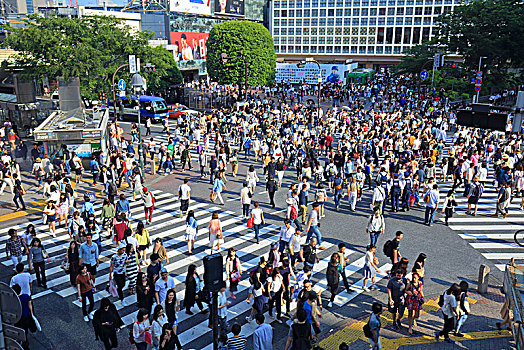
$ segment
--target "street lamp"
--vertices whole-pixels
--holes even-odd
[[[140,95],[144,89],[145,83],[144,78],[138,73],[136,73],[132,76],[130,84],[134,91],[136,95],[138,108],[138,126],[139,148],[139,162],[141,171],[143,176],[145,176],[144,164],[145,158],[144,150],[143,145],[143,141],[141,135],[141,123],[140,100]]]
[[[247,65],[247,59],[241,56],[229,56],[225,53],[221,53],[220,58],[221,56],[221,60],[224,65],[230,60],[233,59],[241,59],[244,61],[245,75],[245,84],[244,88],[245,88],[244,96],[243,96],[246,102],[247,102],[247,80],[248,76]]]
[[[319,119],[320,117],[320,109],[321,89],[322,78],[320,74],[321,68],[321,67],[318,61],[313,58],[305,58],[307,59],[303,60],[299,63],[297,65],[298,68],[303,68],[306,64],[311,63],[315,63],[318,67],[319,72],[318,81],[318,93],[317,114]]]

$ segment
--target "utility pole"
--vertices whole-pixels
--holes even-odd
[[[482,71],[481,70],[481,66],[482,60],[484,58],[488,58],[485,56],[481,56],[479,57],[479,61],[478,72]],[[477,104],[479,101],[479,97],[480,91],[481,90],[477,91],[476,100]]]

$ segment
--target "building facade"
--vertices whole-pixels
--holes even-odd
[[[314,57],[318,60],[328,62],[338,59],[351,58],[362,67],[375,69],[400,62],[403,51],[436,35],[435,31],[438,15],[452,10],[462,0],[271,0],[269,11],[269,29],[274,39],[275,50],[278,57],[295,58]]]

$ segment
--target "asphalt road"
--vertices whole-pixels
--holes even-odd
[[[438,219],[432,227],[423,226],[423,209],[415,209],[405,213],[385,213],[386,225],[386,234],[379,238],[377,253],[381,265],[388,262],[382,251],[382,246],[386,240],[394,237],[395,231],[400,230],[406,233],[400,245],[400,252],[412,263],[421,251],[427,255],[425,286],[425,296],[430,297],[438,295],[453,282],[464,280],[475,281],[480,264],[488,264],[493,271],[492,284],[497,284],[501,277],[500,273],[491,262],[459,236],[456,232],[443,225]],[[34,307],[44,330],[30,336],[31,349],[102,349],[101,343],[95,342],[92,327],[83,321],[80,308],[73,304],[74,296],[63,298],[54,292],[40,297],[34,301]],[[357,210],[354,214],[348,210],[347,199],[343,200],[342,209],[338,212],[334,212],[334,204],[332,200],[326,204],[327,214],[321,224],[322,239],[332,246],[319,254],[320,259],[326,259],[336,250],[335,246],[340,242],[345,242],[349,250],[354,251],[350,256],[350,261],[354,263],[365,255],[365,247],[369,242],[369,237],[364,231],[370,211],[370,192],[366,191],[362,201],[357,204]],[[345,322],[348,317],[357,318],[369,312],[371,303],[377,300],[383,302],[387,302],[386,279],[377,282],[381,290],[357,295],[340,307],[336,306],[328,310],[326,306],[329,293],[323,292],[324,308],[321,326],[323,333],[327,332]],[[189,177],[192,190],[192,197],[198,202],[207,202],[211,186],[206,179],[200,179],[196,160],[193,171],[173,175],[156,177],[147,185],[151,189],[176,194],[178,186],[184,177]],[[258,187],[254,199],[260,201],[268,224],[282,225],[284,213],[278,211],[285,208],[285,198],[289,184],[295,181],[293,169],[287,169],[283,187],[276,195],[277,209],[269,208],[267,194],[259,194],[264,190],[262,182]],[[241,215],[241,206],[239,201],[234,199],[238,197],[248,167],[254,161],[241,159],[238,178],[230,177],[224,196],[227,204],[219,210],[233,212],[236,216]],[[273,323],[275,344],[275,349],[282,349],[288,332],[287,326]],[[210,333],[202,335],[195,335],[184,349],[202,349],[210,343]],[[182,323],[179,333],[189,332],[195,325],[205,321],[205,316],[200,316],[193,321]],[[120,349],[130,349],[127,330],[119,332]],[[247,291],[238,294],[236,302],[241,309],[247,311],[248,306],[244,301]],[[10,277],[10,268],[4,265],[0,267],[0,279],[7,282]],[[359,269],[349,277],[350,284],[359,282],[363,277]],[[239,245],[246,250],[257,248],[246,236],[246,242]],[[2,237],[12,222],[1,222]],[[161,126],[153,126],[153,136],[158,136]],[[252,258],[267,252],[267,249],[254,252]],[[241,324],[245,324],[243,312],[238,318]],[[184,244],[176,248],[184,252]],[[320,271],[317,275],[318,282],[322,277]]]

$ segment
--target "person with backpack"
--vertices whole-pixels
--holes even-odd
[[[297,229],[301,230],[302,232],[302,227],[300,223],[298,218],[299,214],[298,210],[299,206],[298,194],[296,190],[291,190],[291,196],[286,200],[287,206],[288,204],[287,209],[286,216],[288,220],[290,220],[291,225],[295,225]]]
[[[316,250],[316,246],[317,242],[316,238],[312,237],[309,241],[309,243],[303,246],[303,254],[304,266],[308,266],[312,269],[314,265],[314,264],[319,262],[319,258],[317,257]]]
[[[401,320],[404,314],[405,304],[405,294],[409,287],[409,281],[404,277],[402,269],[396,269],[392,274],[387,286],[388,292],[388,310],[392,315],[393,323],[393,327],[398,330],[401,328]]]
[[[461,291],[459,299],[457,301],[458,304],[457,309],[457,321],[456,326],[454,331],[454,335],[458,337],[464,337],[464,335],[459,331],[467,319],[470,312],[470,306],[467,295],[468,290],[469,286],[466,281],[460,281],[459,286]]]
[[[454,341],[449,338],[449,334],[454,328],[454,322],[457,315],[457,305],[458,307],[457,299],[460,298],[461,290],[458,284],[453,283],[448,290],[447,290],[441,295],[439,299],[438,304],[441,308],[443,314],[444,320],[444,325],[442,330],[435,332],[435,338],[437,342],[442,335],[445,341],[454,344]]]
[[[392,180],[390,182],[390,192],[391,198],[392,212],[397,212],[399,209],[399,201],[402,194],[404,190],[404,183],[399,178],[399,174],[395,173]]]
[[[494,216],[498,216],[499,211],[503,216],[503,218],[506,218],[511,200],[511,193],[510,184],[506,182],[501,182],[500,184],[500,188],[498,192],[496,211],[493,215]]]
[[[394,239],[386,241],[386,242],[383,247],[383,251],[384,255],[390,258],[393,265],[399,262],[401,258],[401,255],[399,251],[399,243],[401,238],[402,240],[403,236],[403,232],[401,231],[397,231]]]
[[[153,213],[155,202],[155,197],[152,193],[152,192],[148,191],[147,187],[143,187],[142,190],[141,195],[144,206],[144,210],[145,214],[146,224],[151,224]]]
[[[386,198],[386,192],[384,188],[378,184],[377,185],[373,190],[372,203],[373,207],[378,207],[381,214],[383,213],[383,204]]]
[[[483,193],[484,187],[479,181],[479,177],[475,176],[472,183],[470,184],[469,185],[469,190],[467,194],[468,202],[468,209],[466,213],[475,216],[477,212],[478,208],[478,202]],[[474,212],[471,214],[471,209],[472,203],[474,206]]]
[[[456,202],[453,189],[452,189],[450,190],[449,190],[446,196],[446,198],[443,205],[442,211],[445,215],[445,225],[447,226],[449,225],[448,221],[450,217],[452,217],[454,211],[454,207],[457,206],[457,202]],[[476,211],[476,204],[475,206],[475,213]]]
[[[323,250],[327,248],[321,246],[322,241],[322,237],[321,233],[319,229],[320,213],[320,207],[319,203],[315,202],[312,206],[306,231],[307,232],[306,243],[312,238],[313,234],[315,235],[319,246],[318,249]]]
[[[425,225],[432,227],[433,222],[435,213],[438,209],[439,196],[438,185],[433,183],[432,189],[428,190],[424,195],[424,202],[426,203],[425,218]]]
[[[99,183],[97,183],[100,171],[100,167],[96,156],[93,156],[90,162],[90,169],[93,179],[93,186],[95,186]]]
[[[310,325],[306,322],[307,320],[307,312],[303,309],[298,309],[297,312],[297,322],[291,325],[286,343],[284,350],[310,350],[312,341],[312,334]]]
[[[370,245],[376,245],[379,236],[385,232],[385,221],[383,215],[380,214],[380,207],[376,206],[373,209],[373,214],[371,214],[368,220],[368,224],[366,228],[366,233],[369,233],[370,237]]]
[[[75,171],[75,182],[78,183],[81,181],[82,177],[82,172],[84,169],[81,160],[76,153],[77,152],[72,152],[72,157],[69,162],[71,169]]]
[[[364,334],[369,340],[371,350],[381,350],[380,335],[380,327],[381,329],[380,315],[383,310],[383,306],[378,302],[374,302],[372,305],[372,313],[367,324],[363,328]]]
[[[296,229],[291,225],[291,220],[287,218],[284,221],[284,225],[282,226],[280,230],[279,247],[279,253],[281,253],[282,254],[285,250],[288,243],[295,233]]]
[[[404,179],[402,181],[403,185],[402,198],[402,205],[400,211],[405,211],[403,210],[409,211],[410,205],[410,199],[413,194],[414,183],[412,178],[410,172],[406,171],[404,175]]]

